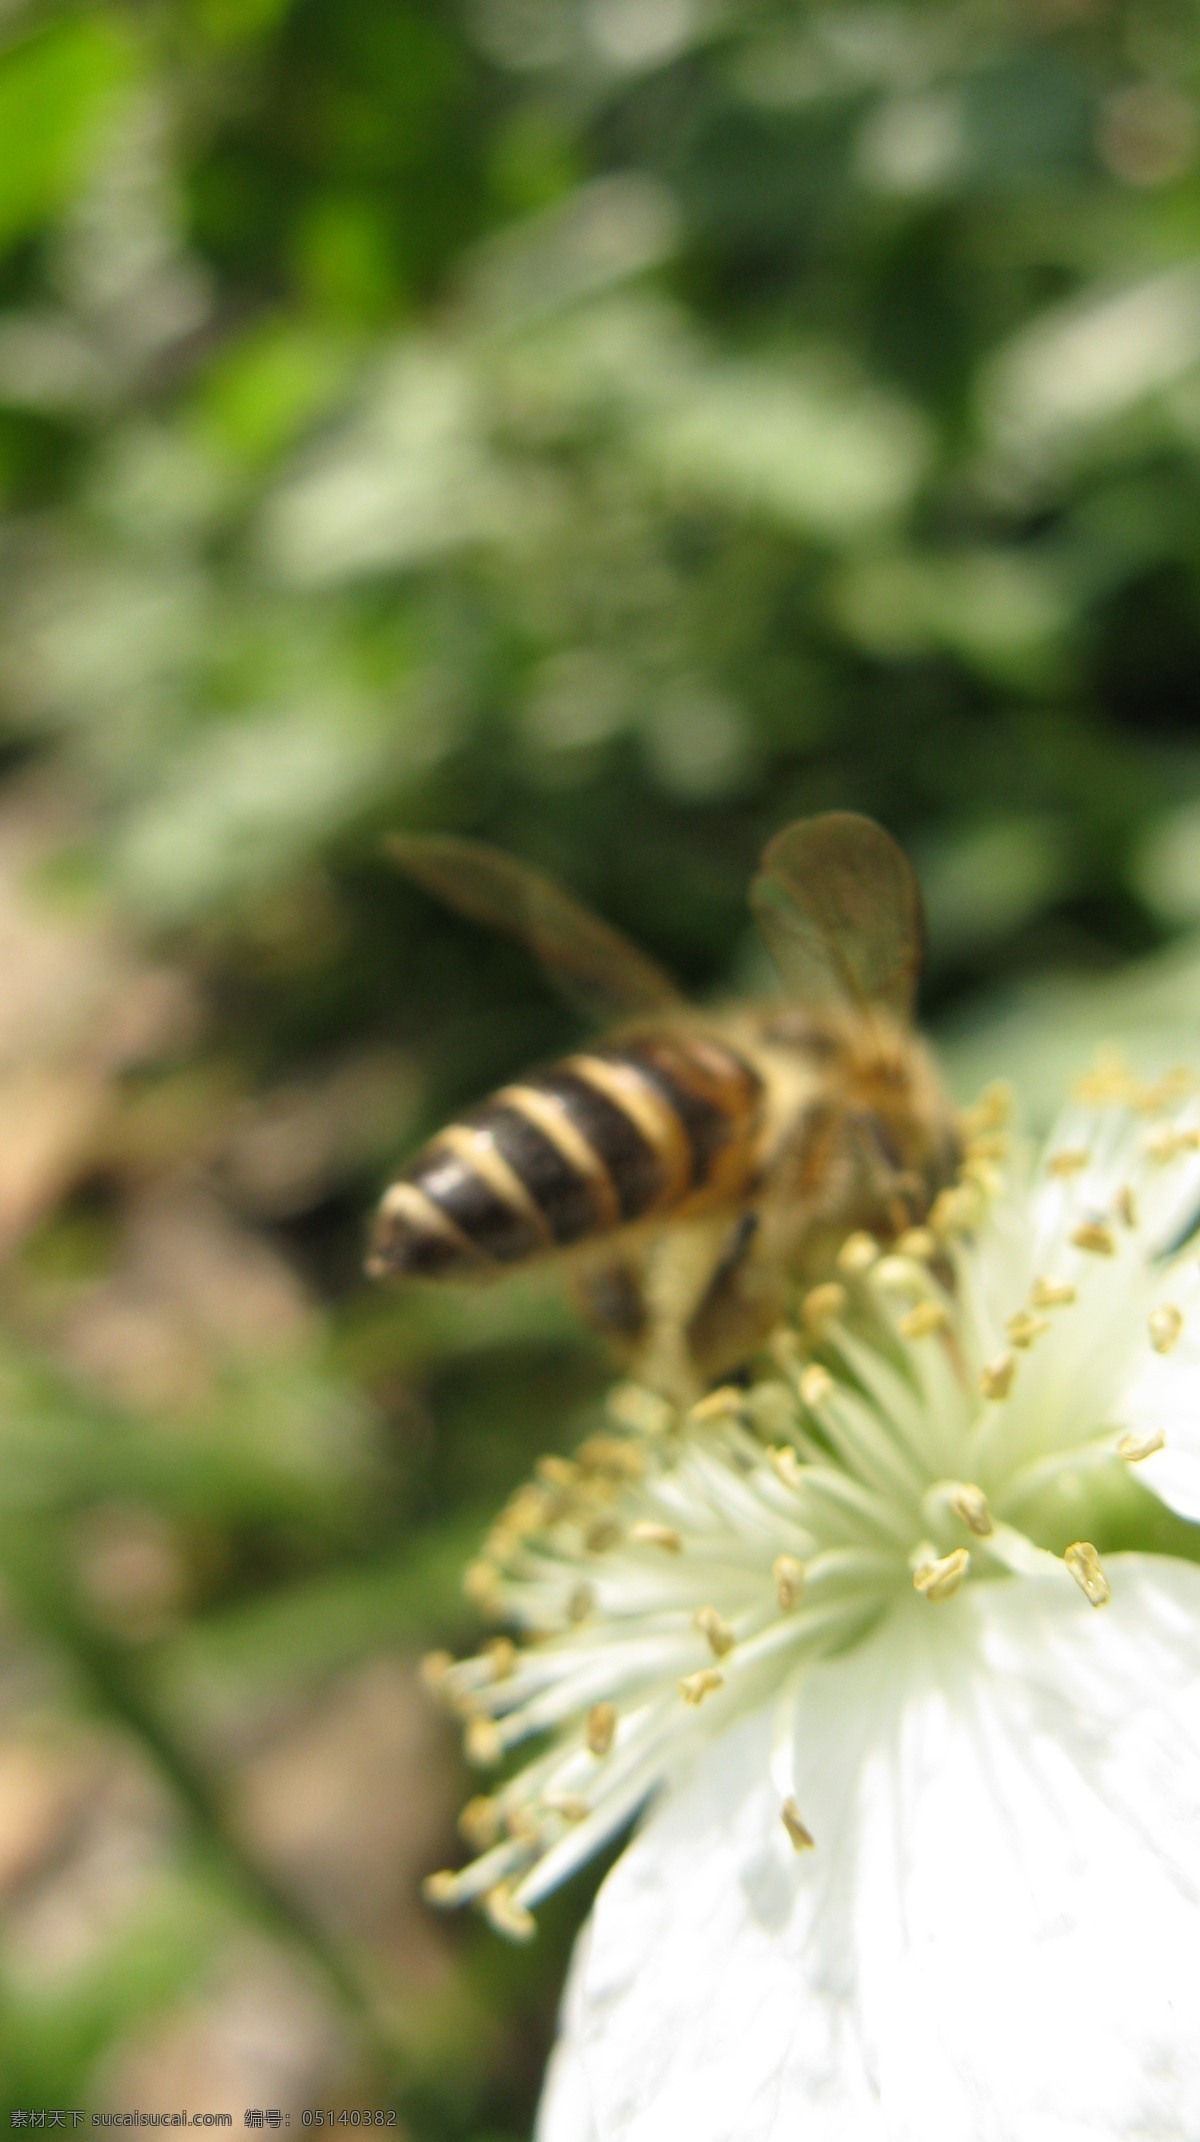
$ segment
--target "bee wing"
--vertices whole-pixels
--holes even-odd
[[[768,844],[749,895],[755,918],[786,986],[810,1004],[847,1003],[862,1011],[878,1007],[906,1020],[912,1011],[923,946],[922,905],[915,874],[903,851],[876,822],[853,813],[832,813],[793,822]]]
[[[591,1016],[607,1021],[679,1008],[683,999],[666,972],[619,932],[588,911],[554,881],[523,862],[487,844],[453,837],[404,835],[388,840],[388,853],[408,877],[462,915],[520,939],[548,973]]]

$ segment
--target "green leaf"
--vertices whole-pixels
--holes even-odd
[[[71,17],[11,47],[0,58],[0,250],[30,233],[65,206],[85,169],[100,124],[113,109],[114,93],[133,74],[134,52],[128,36],[112,16],[97,12]]]

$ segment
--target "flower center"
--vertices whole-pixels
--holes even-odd
[[[844,1242],[834,1276],[807,1292],[752,1382],[713,1391],[685,1414],[642,1387],[622,1385],[610,1400],[613,1430],[590,1437],[572,1459],[546,1457],[502,1513],[466,1583],[473,1601],[513,1629],[459,1664],[440,1654],[427,1663],[428,1679],[465,1721],[469,1758],[499,1768],[524,1741],[541,1743],[531,1762],[466,1808],[462,1827],[479,1855],[462,1871],[430,1878],[435,1902],[481,1901],[500,1930],[519,1937],[532,1931],[531,1907],[621,1827],[669,1772],[748,1703],[774,1703],[779,1723],[773,1767],[783,1823],[797,1850],[812,1844],[790,1778],[791,1718],[797,1681],[817,1659],[848,1649],[889,1613],[947,1609],[964,1584],[1050,1574],[1101,1608],[1111,1590],[1091,1537],[1051,1544],[1066,1508],[1085,1536],[1113,1481],[1161,1447],[1162,1436],[1119,1418],[1131,1342],[1165,1358],[1184,1330],[1181,1308],[1162,1299],[1156,1243],[1169,1214],[1162,1171],[1200,1146],[1200,1132],[1177,1115],[1137,1137],[1125,1093],[1088,1143],[1058,1142],[1033,1189],[1010,1193],[1002,1176],[1004,1099],[995,1091],[972,1114],[963,1169],[927,1217],[886,1252],[865,1233]]]

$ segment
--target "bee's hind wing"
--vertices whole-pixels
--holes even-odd
[[[546,874],[486,843],[456,837],[406,835],[389,838],[386,851],[409,878],[462,915],[521,940],[562,990],[591,1017],[603,1023],[679,1009],[683,999],[666,972],[627,938],[592,913]]]
[[[915,874],[905,854],[885,830],[867,817],[839,812],[795,821],[768,843],[749,898],[759,928],[786,985],[797,998],[816,1007],[842,1002],[863,1011],[879,1008],[905,1021],[911,1016],[923,949],[922,904]]]

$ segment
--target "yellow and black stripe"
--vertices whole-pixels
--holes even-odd
[[[456,1276],[519,1262],[547,1249],[565,1247],[645,1218],[699,1208],[741,1194],[752,1171],[763,1097],[761,1079],[740,1054],[709,1033],[638,1037],[573,1056],[510,1086],[430,1141],[384,1195],[369,1267],[376,1273],[399,1272],[425,1277]]]

